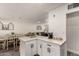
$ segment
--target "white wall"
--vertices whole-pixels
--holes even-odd
[[[19,20],[18,19],[16,20],[0,20],[3,24],[7,24],[11,22],[14,24],[14,30],[0,30],[0,35],[4,35],[9,33],[10,34],[12,32],[19,33],[17,34],[22,34],[30,32],[39,32],[36,30],[36,26],[39,24],[36,23],[31,23],[27,21],[21,20],[23,19]],[[46,23],[40,24],[42,26],[42,28],[41,32],[45,30],[43,29],[46,27],[44,27]]]
[[[24,18],[27,16],[25,14],[26,10],[24,10],[28,8],[24,8],[23,7],[23,6],[26,7],[23,5],[24,6],[21,5],[21,7],[19,3],[19,5],[17,4],[0,4],[0,20],[3,24],[7,24],[11,22],[14,24],[14,30],[0,30],[0,35],[9,33],[15,31],[13,32],[20,33],[25,33],[35,31],[36,28],[34,27],[37,26],[33,23],[29,21],[27,20],[29,19]]]
[[[66,14],[67,10],[66,5],[62,6],[61,6],[53,10],[49,13],[48,21],[49,27],[49,32],[53,32],[54,34],[54,36],[64,38],[62,39],[66,40]],[[53,16],[55,13],[55,19]]]
[[[36,27],[35,29],[36,26],[37,25],[31,22],[30,24],[29,20],[26,20],[29,18],[26,18],[25,14],[26,16],[25,12],[26,12],[25,8],[23,8],[24,5],[20,7],[19,5],[15,4],[16,5],[12,4],[13,5],[5,4],[1,4],[0,7],[0,21],[4,22],[2,23],[6,23],[13,22],[14,24],[15,30],[13,31],[20,33],[25,33],[31,31],[29,32],[34,31],[35,31]],[[50,31],[54,32],[54,36],[58,36],[61,37],[66,40],[66,34],[65,36],[66,32],[65,34],[66,28],[66,15],[65,17],[66,10],[65,6],[62,6],[57,8],[51,11],[53,12],[50,12],[47,21],[48,19],[49,29],[50,27],[49,31],[52,32]],[[56,15],[56,16],[54,19],[53,16],[54,12]],[[5,34],[5,32],[4,30],[0,30],[0,32],[4,32]],[[10,31],[6,31],[7,32],[12,32]],[[32,20],[31,18],[30,22]]]
[[[75,53],[79,54],[79,12],[77,12],[67,15],[67,46],[68,50],[74,53]]]
[[[7,24],[11,22],[14,24],[14,30],[12,31],[12,30],[0,30],[0,34],[2,35],[2,33],[5,34],[10,32],[13,32],[13,31],[17,33],[27,33],[27,32],[33,32],[33,31],[36,31],[36,25],[38,24],[36,23],[39,18],[43,24],[45,22],[41,20],[44,20],[44,19],[40,19],[40,17],[36,17],[39,16],[39,13],[41,12],[41,15],[43,11],[45,11],[45,10],[43,10],[41,7],[38,7],[40,5],[38,4],[38,6],[37,6],[37,4],[6,4],[5,2],[4,4],[0,4],[0,20],[2,23]],[[40,10],[39,8],[41,8],[41,11]],[[35,7],[38,7],[38,8],[35,8]]]
[[[3,35],[1,34],[6,34],[12,32],[18,33],[18,34],[30,32],[33,32],[37,29],[35,27],[37,26],[34,24],[30,24],[32,23],[24,22],[22,19],[21,21],[15,20],[17,21],[9,20],[1,20],[3,24],[7,24],[11,22],[14,24],[14,30],[0,30],[0,34]]]

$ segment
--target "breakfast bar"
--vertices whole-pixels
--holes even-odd
[[[20,50],[19,48],[20,52],[20,55],[23,56],[32,56],[36,55],[43,56],[58,56],[62,55],[60,56],[65,55],[65,41],[64,40],[60,38],[56,38],[50,39],[47,37],[39,36],[35,36],[37,37],[22,37],[18,38],[20,39]]]

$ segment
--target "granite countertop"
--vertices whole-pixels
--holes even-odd
[[[52,43],[59,44],[57,45],[61,45],[66,41],[60,38],[55,38],[55,37],[52,39],[47,38],[49,37],[36,37],[39,38],[41,40],[46,41]]]
[[[22,41],[27,42],[25,41],[36,40],[34,39],[39,40],[41,40],[47,42],[54,43],[60,45],[61,45],[66,41],[60,38],[56,38],[50,39],[48,37],[40,36],[32,37],[28,37],[24,36],[26,37],[20,37],[19,39]]]
[[[23,36],[25,37],[20,37],[18,38],[22,41],[26,41],[35,40],[37,38],[35,37],[31,37]]]

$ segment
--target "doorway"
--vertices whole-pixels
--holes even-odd
[[[75,12],[73,13],[67,14],[67,18],[66,25],[67,23],[66,27],[66,31],[67,35],[66,34],[67,38],[67,50],[69,55],[72,56],[79,56],[79,12]]]

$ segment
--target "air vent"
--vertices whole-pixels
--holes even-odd
[[[68,9],[72,9],[78,7],[79,7],[79,3],[72,3],[74,4],[69,4],[68,7]]]

